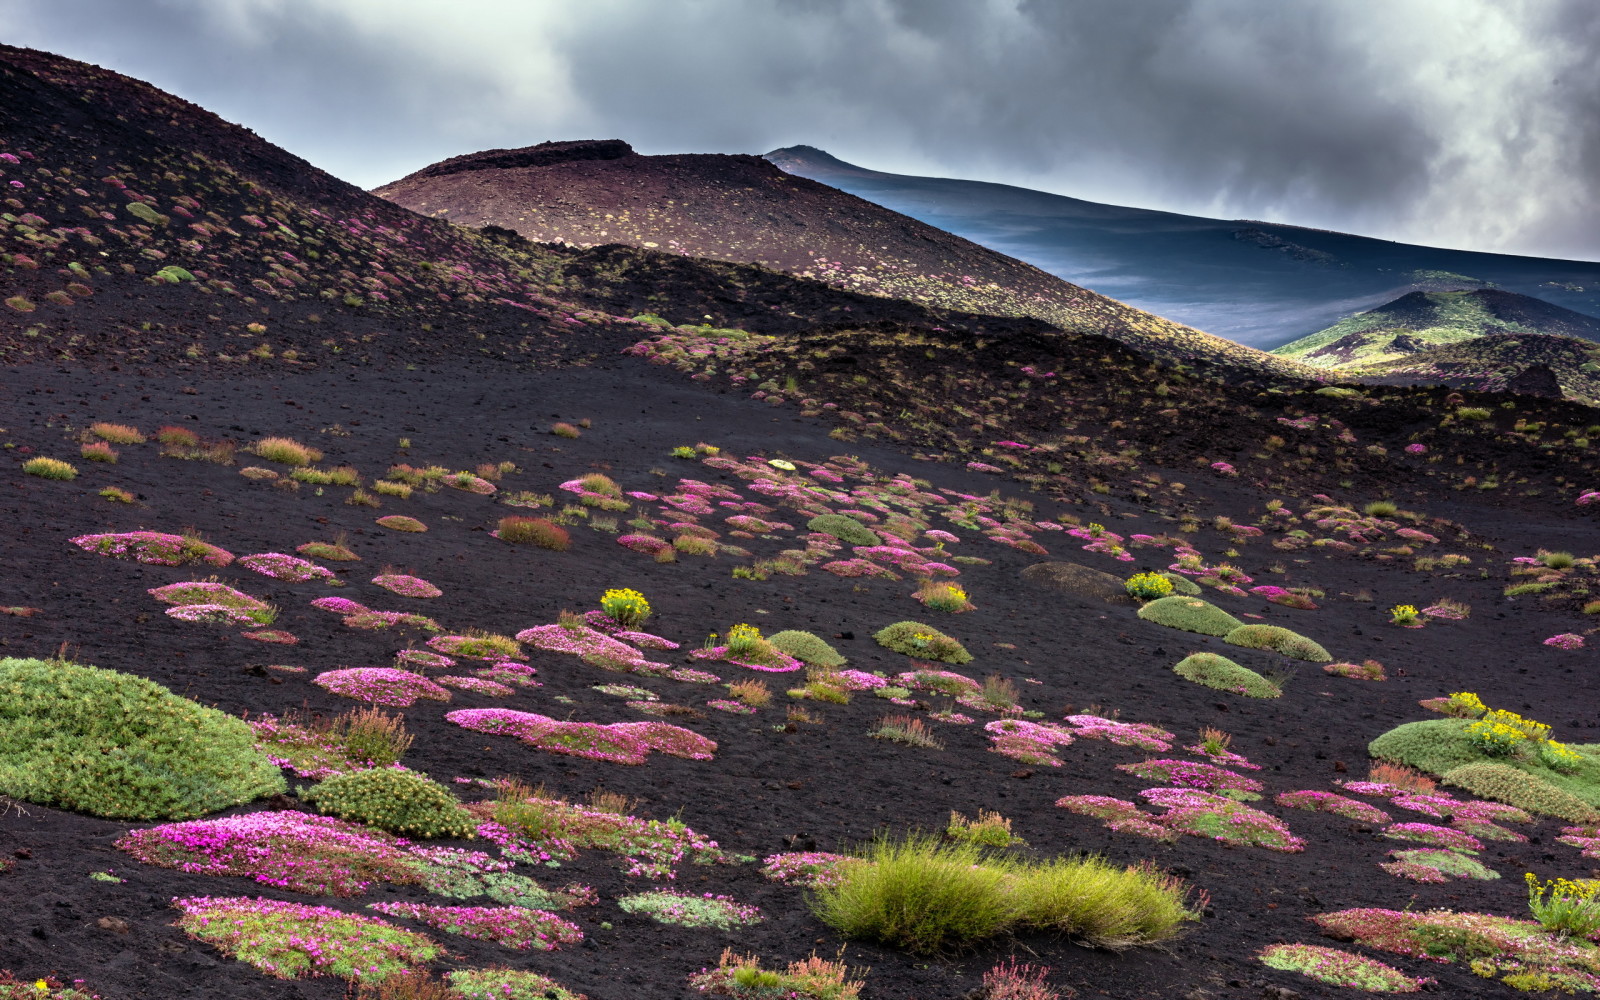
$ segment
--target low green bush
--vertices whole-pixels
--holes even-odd
[[[285,790],[282,771],[256,748],[253,730],[241,720],[179,696],[153,681],[121,672],[62,661],[0,658],[0,792],[18,799],[118,819],[141,820],[186,820]]]
[[[1201,634],[1222,637],[1245,624],[1220,608],[1196,597],[1186,596],[1170,596],[1146,603],[1138,610],[1138,617],[1165,626]]]
[[[1474,747],[1469,730],[1475,723],[1470,719],[1451,718],[1404,723],[1372,740],[1367,751],[1376,759],[1402,764],[1439,777],[1474,794],[1529,810],[1578,822],[1593,822],[1600,813],[1600,746],[1578,745],[1568,747],[1580,758],[1566,773],[1552,769],[1537,754],[1526,752],[1495,760]]]
[[[959,641],[930,626],[914,621],[906,620],[889,625],[876,633],[873,638],[881,645],[894,651],[918,658],[959,665],[971,662],[973,658]]]
[[[809,530],[830,535],[851,545],[862,546],[872,546],[882,544],[878,535],[859,521],[846,515],[834,514],[824,514],[811,519],[807,524]]]
[[[1281,690],[1277,685],[1253,671],[1217,654],[1202,652],[1186,657],[1174,666],[1174,672],[1187,680],[1212,688],[1258,698],[1276,698],[1281,696]]]
[[[1172,572],[1164,572],[1160,574],[1172,582],[1175,595],[1192,596],[1200,595],[1203,591],[1201,587],[1186,576]]]
[[[863,855],[869,863],[841,867],[839,882],[818,889],[810,904],[819,918],[845,936],[878,941],[921,954],[962,951],[1002,934],[1026,930],[1057,932],[1098,946],[1117,948],[1157,942],[1175,936],[1183,923],[1197,918],[1185,905],[1186,889],[1175,879],[1147,867],[1119,868],[1099,858],[1055,859],[1037,862],[989,851],[967,841],[943,841],[913,833],[901,839],[878,839]]]
[[[769,636],[768,641],[783,653],[800,660],[807,665],[832,669],[844,666],[847,662],[846,658],[820,637],[810,632],[798,630],[784,630]]]
[[[376,827],[398,835],[425,838],[470,837],[477,823],[449,790],[422,773],[400,768],[379,768],[339,775],[318,784],[301,796],[324,813],[346,820]]]
[[[1321,645],[1291,630],[1277,626],[1258,624],[1247,624],[1233,630],[1224,636],[1224,641],[1230,644],[1253,649],[1274,651],[1296,659],[1322,663],[1331,662],[1332,658]]]

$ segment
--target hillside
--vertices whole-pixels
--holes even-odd
[[[375,193],[426,216],[473,227],[502,226],[532,240],[581,246],[620,243],[697,257],[756,264],[853,291],[900,298],[941,308],[1001,316],[1032,316],[1068,331],[1100,333],[1163,359],[1281,377],[1305,377],[1303,368],[1147,313],[1059,279],[1032,266],[831,187],[787,174],[760,157],[698,154],[643,156],[615,139],[585,143],[553,143],[516,150],[493,150],[443,161],[376,189]]]
[[[1364,383],[1401,385],[1424,382],[1485,391],[1504,391],[1547,396],[1561,396],[1594,405],[1600,404],[1600,346],[1590,341],[1545,334],[1505,333],[1485,335],[1371,363],[1352,374]]]
[[[1322,330],[1355,310],[1372,308],[1410,291],[1492,287],[1538,297],[1589,316],[1600,316],[1600,263],[1457,251],[1252,220],[1222,220],[1102,204],[1014,186],[948,178],[917,177],[876,171],[850,164],[808,145],[770,151],[765,157],[792,174],[820,181],[999,251],[1134,306],[1248,345],[1269,349]]]

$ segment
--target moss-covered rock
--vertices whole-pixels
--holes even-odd
[[[0,658],[0,793],[22,800],[118,819],[141,820],[186,820],[284,790],[282,771],[256,748],[254,732],[244,721],[177,695],[151,680],[116,671],[61,661]]]
[[[1124,579],[1091,567],[1070,562],[1055,561],[1034,564],[1023,569],[1020,574],[1023,580],[1036,586],[1090,600],[1112,603],[1131,603],[1132,599],[1127,593]]]

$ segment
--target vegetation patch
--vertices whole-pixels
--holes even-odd
[[[211,944],[230,958],[241,961],[274,978],[292,979],[310,975],[332,975],[349,980],[378,979],[421,966],[443,955],[442,949],[427,936],[394,926],[388,922],[331,908],[248,897],[189,897],[173,902],[182,913],[177,925],[192,938]]]
[[[189,535],[176,535],[146,531],[82,535],[70,539],[71,543],[86,551],[116,558],[130,558],[141,563],[170,566],[180,566],[202,561],[218,567],[225,567],[233,562],[234,556],[225,550]]]
[[[345,668],[322,672],[312,682],[338,695],[389,707],[408,707],[419,699],[450,701],[450,692],[417,672],[392,668]]]
[[[304,800],[315,805],[321,812],[400,835],[430,839],[471,837],[477,823],[448,789],[421,773],[395,766],[344,773],[327,779],[302,794]]]
[[[256,748],[252,730],[243,721],[179,696],[151,681],[125,673],[62,661],[0,658],[0,792],[18,799],[118,819],[186,819],[283,791],[286,785],[277,767]]]
[[[1296,972],[1319,982],[1370,992],[1389,993],[1417,992],[1435,980],[1407,976],[1398,969],[1371,958],[1328,947],[1300,944],[1276,944],[1263,949],[1257,956],[1262,963],[1273,969]]]
[[[1276,698],[1281,696],[1282,690],[1267,678],[1220,655],[1212,653],[1200,652],[1186,657],[1174,666],[1174,672],[1188,680],[1211,688],[1256,698]]]
[[[1288,629],[1276,626],[1254,624],[1241,626],[1225,634],[1224,641],[1231,644],[1253,649],[1269,650],[1297,659],[1322,663],[1330,662],[1332,658],[1321,645]]]
[[[918,622],[907,620],[888,625],[873,635],[878,644],[897,652],[918,658],[959,665],[971,662],[973,657],[959,641],[930,626]]]
[[[551,913],[520,906],[500,907],[474,907],[442,906],[394,901],[368,904],[368,908],[388,916],[412,919],[448,933],[479,940],[487,940],[515,950],[554,950],[563,945],[577,944],[583,940],[584,934],[575,924]]]
[[[375,523],[392,531],[415,533],[427,532],[428,528],[424,523],[415,518],[403,515],[388,515],[376,519]]]
[[[738,955],[729,947],[720,956],[717,967],[691,975],[688,982],[690,988],[706,995],[734,997],[740,1000],[768,1000],[773,997],[788,1000],[858,1000],[864,981],[848,979],[849,971],[842,962],[829,962],[813,955],[804,960],[790,963],[785,971],[763,969],[755,955]]]
[[[1187,596],[1170,596],[1151,601],[1141,606],[1137,614],[1140,618],[1169,627],[1206,635],[1222,637],[1245,625],[1225,611],[1201,599]]]
[[[668,890],[658,890],[650,892],[626,895],[616,900],[623,912],[643,914],[659,923],[696,928],[711,927],[725,931],[760,923],[763,918],[758,908],[737,902],[730,897],[706,893],[698,895]]]

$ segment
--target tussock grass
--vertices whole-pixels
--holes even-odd
[[[968,841],[942,841],[916,832],[899,839],[880,838],[863,851],[864,864],[844,866],[837,884],[818,889],[811,902],[814,914],[847,937],[879,941],[920,954],[963,951],[1008,932],[1027,930],[1056,932],[1098,947],[1123,948],[1168,940],[1198,916],[1186,905],[1187,888],[1182,882],[1147,865],[1120,868],[1099,857],[1031,861],[1012,855],[994,853]]]
[[[295,467],[305,467],[323,459],[323,453],[319,450],[286,437],[264,437],[249,449],[260,458]]]
[[[42,478],[64,481],[75,479],[78,474],[78,470],[68,462],[48,457],[37,457],[27,461],[22,465],[23,473]]]
[[[132,445],[145,443],[147,438],[134,426],[104,422],[96,422],[88,427],[88,433],[99,439],[113,444]]]

